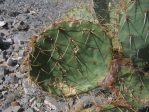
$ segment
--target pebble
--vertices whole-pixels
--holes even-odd
[[[2,26],[6,25],[6,22],[4,21],[0,21],[0,27],[4,27]]]
[[[22,108],[19,106],[14,106],[16,107],[11,106],[9,107],[5,110],[3,111],[6,112],[20,112],[18,111]]]
[[[48,106],[47,107],[51,110],[56,110],[56,106],[51,103],[47,100],[44,100],[44,104]]]
[[[14,106],[19,106],[19,103],[17,101],[13,101],[12,103],[11,101],[11,106],[16,107]]]
[[[17,64],[17,60],[14,60],[10,58],[7,60],[7,65],[10,66],[16,66]]]
[[[3,78],[5,74],[5,67],[4,66],[0,66],[0,80],[3,79]]]
[[[2,95],[4,96],[5,95],[9,93],[6,91],[2,91]]]
[[[93,102],[87,101],[83,103],[83,107],[86,109],[92,107],[93,104],[91,103]]]
[[[25,111],[28,112],[33,112],[35,111],[31,108],[29,108]]]
[[[32,107],[38,112],[41,110],[36,107],[36,106]]]
[[[15,25],[16,29],[20,31],[28,31],[29,27],[29,25],[23,21],[19,22],[19,23]]]
[[[4,87],[3,85],[0,85],[0,91],[2,91]]]
[[[28,101],[31,103],[33,103],[33,101],[37,98],[34,97]]]

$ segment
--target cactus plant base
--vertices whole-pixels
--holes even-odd
[[[111,47],[111,41],[105,34],[100,26],[91,22],[87,21],[81,21],[76,20],[72,21],[65,21],[53,24],[50,28],[41,34],[36,41],[34,47],[33,47],[29,57],[30,63],[30,77],[44,90],[52,94],[60,96],[69,96],[85,92],[98,86],[98,83],[104,79],[104,75],[109,71],[109,65],[112,58]]]

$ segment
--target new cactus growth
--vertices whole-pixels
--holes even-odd
[[[149,0],[134,0],[132,4],[130,5],[126,11],[122,13],[123,15],[120,22],[119,37],[120,40],[125,54],[132,59],[135,64],[141,67],[143,67],[149,64],[149,44]]]
[[[33,80],[46,91],[47,91],[55,95],[63,96],[67,96],[74,95],[80,93],[85,92],[96,87],[99,82],[103,80],[105,73],[107,73],[109,69],[109,64],[112,59],[111,50],[112,44],[111,46],[111,41],[99,25],[91,22],[83,21],[79,21],[65,21],[58,23],[54,24],[46,31],[41,34],[37,39],[29,58],[30,58],[30,67],[31,65],[30,75]]]

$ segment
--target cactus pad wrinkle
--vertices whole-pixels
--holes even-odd
[[[126,12],[123,12],[123,15],[120,22],[120,26],[119,37],[122,44],[123,49],[127,56],[131,57],[136,64],[140,66],[144,66],[149,63],[149,43],[149,0],[134,0],[133,2]]]
[[[104,75],[108,72],[109,68],[109,64],[112,58],[110,51],[111,45],[111,41],[100,28],[99,25],[95,24],[91,22],[83,21],[74,21],[69,22],[64,21],[59,23],[54,24],[46,31],[40,35],[29,57],[31,61],[30,64],[31,69],[30,71],[30,75],[33,80],[46,91],[51,93],[55,95],[64,96],[69,96],[84,92],[85,92],[96,87],[100,81],[104,79]]]

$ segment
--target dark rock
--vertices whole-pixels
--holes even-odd
[[[16,11],[14,12],[9,12],[9,14],[8,15],[12,17],[15,17],[19,15],[21,13]]]
[[[0,33],[0,48],[1,50],[5,50],[9,48],[11,44],[12,43],[7,42],[6,39],[4,39],[5,34],[4,33]]]
[[[5,0],[0,0],[0,4],[4,4]]]
[[[9,58],[7,61],[7,65],[10,66],[16,66],[17,64],[17,60],[16,60]]]
[[[7,68],[6,70],[6,66],[0,66],[0,80],[4,78],[2,77],[6,76],[4,75],[8,73]]]
[[[93,103],[89,101],[85,101],[87,102],[84,102],[83,107],[84,108],[86,109],[92,107]]]
[[[22,21],[20,22],[15,26],[17,30],[22,31],[28,31],[29,27],[30,26],[26,23]]]

